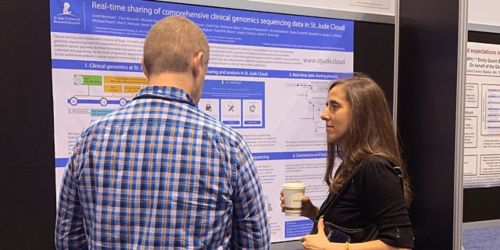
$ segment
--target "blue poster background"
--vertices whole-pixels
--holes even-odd
[[[182,15],[188,17],[200,26],[206,34],[210,43],[248,45],[274,47],[311,49],[337,51],[353,51],[353,21],[279,14],[257,12],[169,3],[129,0],[82,1],[78,0],[51,0],[51,32],[60,32],[144,38],[152,25],[158,20],[166,16],[175,15]]]

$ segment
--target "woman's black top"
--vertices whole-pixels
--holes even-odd
[[[413,248],[414,244],[413,233],[408,211],[406,207],[400,179],[394,171],[392,165],[386,160],[380,157],[373,156],[364,160],[358,167],[358,169],[350,185],[342,196],[335,202],[334,206],[324,213],[324,220],[344,227],[351,228],[363,228],[373,223],[376,223],[379,233],[378,239],[391,246],[403,248]],[[326,206],[324,202],[322,206]]]

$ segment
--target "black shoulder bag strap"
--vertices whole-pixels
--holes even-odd
[[[329,194],[324,206],[322,206],[316,218],[312,229],[311,230],[310,234],[317,234],[317,222],[324,213],[334,206],[334,205],[338,200],[346,191],[352,180],[356,174],[358,170],[356,168],[348,177],[343,185],[340,189],[337,194]],[[330,242],[351,242],[351,237],[343,232],[332,228],[329,224],[329,222],[325,222],[325,234]]]
[[[388,162],[391,164],[392,168],[398,177],[400,181],[402,192],[403,190],[403,195],[404,193],[404,188],[403,179],[403,175],[401,167],[397,166],[391,162]]]
[[[350,174],[337,194],[330,194],[326,203],[320,210],[316,218],[317,221],[325,212],[326,211],[334,205],[339,198],[340,197],[347,191],[348,187],[352,181],[352,180],[356,174],[359,168],[357,168],[357,169],[353,171],[354,172]]]

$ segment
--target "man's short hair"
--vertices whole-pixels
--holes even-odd
[[[209,49],[208,42],[202,30],[194,23],[188,19],[180,16],[173,16],[162,19],[152,26],[144,42],[144,64],[148,76],[168,72],[182,73],[188,71],[192,59],[198,52],[202,52],[204,56],[202,63],[207,66],[209,57]]]

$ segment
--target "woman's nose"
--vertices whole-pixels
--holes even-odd
[[[327,112],[327,107],[323,108],[323,109],[320,116],[321,116],[321,119],[327,121],[329,118],[329,116]]]

